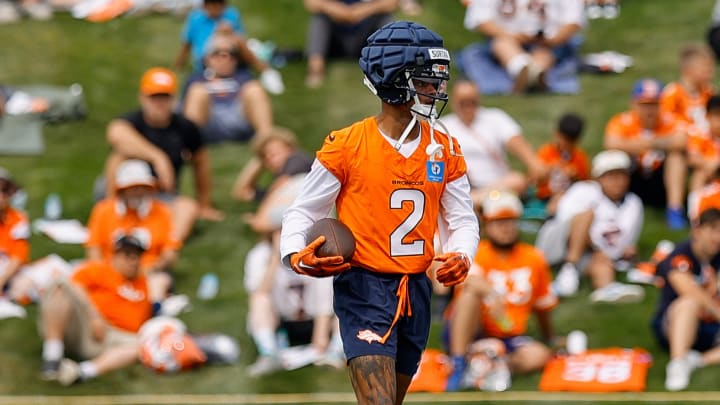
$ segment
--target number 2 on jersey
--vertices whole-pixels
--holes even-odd
[[[390,256],[411,256],[424,254],[425,241],[421,239],[415,240],[409,243],[404,243],[403,239],[416,228],[422,219],[425,207],[425,196],[422,191],[415,189],[398,189],[393,192],[390,197],[390,209],[402,209],[405,202],[410,202],[412,205],[412,211],[405,219],[390,235]]]

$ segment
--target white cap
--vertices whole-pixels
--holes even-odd
[[[599,153],[593,158],[592,165],[592,171],[591,173],[593,177],[597,178],[610,171],[617,170],[629,170],[631,166],[631,160],[628,154],[619,150],[606,150]]]
[[[518,218],[523,214],[523,206],[519,198],[513,193],[506,191],[493,190],[488,193],[482,203],[482,215],[485,220],[507,219]]]
[[[152,174],[150,167],[145,161],[134,159],[124,161],[117,169],[115,185],[117,189],[121,189],[134,186],[146,186],[155,187],[155,179]]]

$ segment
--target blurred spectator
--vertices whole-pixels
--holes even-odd
[[[544,224],[538,234],[536,246],[544,253],[551,265],[563,263],[553,284],[554,292],[560,296],[572,296],[578,291],[580,271],[583,267],[592,280],[593,288],[590,298],[593,302],[621,303],[639,301],[645,296],[642,287],[615,282],[615,270],[617,261],[633,259],[637,253],[637,243],[642,227],[644,212],[641,200],[629,190],[631,159],[626,153],[618,150],[608,150],[599,153],[593,160],[592,175],[595,180],[578,182],[572,185],[559,200],[555,216]]]
[[[586,154],[579,145],[584,126],[584,119],[575,113],[567,113],[560,118],[553,136],[554,141],[540,147],[537,153],[539,161],[549,169],[549,174],[547,179],[538,182],[536,196],[539,199],[547,202],[547,211],[550,215],[554,215],[557,201],[567,189],[576,181],[589,179],[590,175],[589,162]]]
[[[549,0],[540,2],[533,0],[521,0],[509,2],[502,0],[472,0],[468,6],[464,21],[466,29],[479,32],[489,38],[489,46],[493,55],[514,81],[513,93],[523,93],[528,86],[546,89],[546,74],[555,64],[567,58],[576,58],[578,42],[575,37],[585,24],[583,0]]]
[[[401,12],[409,16],[418,16],[423,13],[423,8],[419,1],[420,0],[399,0],[399,8]]]
[[[155,198],[155,180],[147,163],[140,160],[126,160],[118,166],[114,183],[116,188],[115,197],[98,202],[93,209],[88,222],[89,237],[85,245],[87,258],[91,260],[110,260],[114,251],[114,242],[118,234],[130,234],[144,242],[146,250],[142,253],[140,266],[143,273],[148,279],[149,294],[152,302],[160,302],[166,295],[170,288],[172,280],[169,272],[176,261],[181,244],[172,231],[172,213],[169,207]]]
[[[657,340],[664,349],[669,351],[670,360],[666,367],[665,389],[672,391],[684,390],[688,385],[691,373],[696,369],[707,365],[720,363],[720,351],[718,344],[718,338],[720,330],[720,308],[717,303],[718,295],[718,280],[717,271],[720,267],[720,210],[712,208],[701,213],[696,221],[692,222],[689,240],[679,244],[667,258],[658,264],[657,274],[665,281],[658,303],[657,310],[652,320],[652,329]]]
[[[28,261],[30,248],[29,244],[30,230],[28,219],[25,213],[11,206],[11,198],[18,189],[18,185],[7,170],[0,167],[0,297],[10,286],[11,280],[19,271],[22,265]]]
[[[707,130],[707,124],[705,107],[708,100],[715,92],[713,81],[715,73],[715,61],[710,49],[703,45],[693,44],[684,47],[680,54],[680,75],[679,80],[667,84],[663,90],[660,101],[661,110],[673,114],[677,120],[692,124],[702,130]]]
[[[715,56],[716,60],[720,60],[720,0],[716,1],[712,11],[711,18],[711,25],[707,33],[707,41],[712,49]]]
[[[308,12],[312,14],[309,25],[306,48],[308,61],[305,85],[311,88],[319,87],[324,82],[327,58],[335,57],[350,58],[359,58],[361,49],[365,46],[368,36],[384,25],[392,21],[392,13],[398,8],[399,0],[304,0],[304,5]]]
[[[88,262],[76,271],[70,279],[61,281],[46,291],[41,301],[41,329],[43,337],[42,364],[42,377],[47,380],[57,380],[64,386],[95,377],[110,371],[129,366],[137,361],[139,348],[136,334],[142,324],[152,316],[152,306],[148,298],[147,282],[140,268],[140,258],[145,249],[143,242],[133,236],[120,234],[115,242],[113,255],[108,262]],[[79,364],[65,357],[66,351],[84,362]]]
[[[43,21],[48,20],[52,17],[53,12],[51,5],[46,0],[20,0],[16,1],[12,0],[0,0],[0,24],[10,23],[18,21],[24,16],[26,16],[34,20],[39,20]]]
[[[662,86],[659,81],[652,79],[641,79],[634,84],[632,91],[632,109],[612,117],[605,129],[604,145],[606,149],[618,149],[630,154],[635,160],[631,174],[630,189],[641,198],[644,204],[666,209],[666,221],[669,229],[683,229],[687,224],[683,210],[685,194],[685,185],[687,173],[687,164],[685,154],[687,144],[686,125],[677,121],[671,114],[661,111],[659,105]]]
[[[298,142],[295,134],[285,128],[275,127],[268,132],[254,139],[252,147],[254,155],[246,164],[238,176],[233,187],[232,196],[239,201],[255,201],[260,202],[273,187],[277,187],[292,179],[295,175],[307,173],[312,163],[312,158],[298,148]],[[262,175],[266,171],[273,176],[272,183],[266,188],[261,188],[260,182]]]
[[[456,138],[462,148],[468,168],[467,173],[472,190],[471,195],[475,206],[479,207],[489,190],[509,190],[519,194],[524,193],[530,181],[542,180],[547,176],[548,170],[537,157],[532,147],[523,136],[521,127],[506,113],[500,109],[481,106],[481,98],[480,89],[472,81],[460,80],[454,84],[451,100],[453,113],[444,116],[442,120],[451,135]],[[529,172],[527,176],[517,171],[512,171],[506,155],[506,149],[524,164]]]
[[[238,9],[232,5],[228,5],[226,0],[203,0],[203,7],[190,12],[186,19],[182,34],[182,46],[175,60],[175,68],[182,69],[190,57],[193,70],[199,72],[203,71],[203,58],[207,43],[213,34],[220,32],[244,36],[245,32]]]
[[[158,180],[159,190],[163,193],[158,197],[170,204],[173,214],[173,227],[175,240],[184,241],[190,233],[197,218],[218,221],[224,219],[224,214],[214,208],[211,203],[211,176],[210,157],[199,130],[194,123],[183,116],[172,111],[173,102],[177,87],[175,75],[169,70],[162,68],[151,68],[141,78],[139,97],[141,108],[111,121],[107,129],[107,139],[113,150],[106,163],[105,172],[107,195],[113,196],[115,189],[114,182],[118,165],[123,161],[130,158],[140,159],[149,163]],[[197,200],[178,194],[180,172],[187,159],[191,162],[194,173]]]
[[[522,203],[513,193],[493,191],[489,193],[481,205],[486,239],[481,241],[467,280],[457,289],[448,309],[449,321],[445,331],[454,368],[448,382],[447,391],[455,391],[462,388],[461,379],[466,367],[466,354],[471,343],[477,339],[490,337],[501,339],[505,346],[511,371],[515,373],[526,373],[542,369],[551,356],[551,351],[545,344],[526,335],[530,316],[533,312],[538,320],[543,341],[548,342],[554,337],[550,315],[558,300],[550,290],[550,270],[542,254],[532,246],[519,241],[519,219],[523,211]]]
[[[183,109],[185,116],[199,127],[206,142],[211,143],[226,141],[247,141],[257,133],[267,132],[272,126],[272,107],[269,97],[258,81],[253,79],[247,70],[238,68],[239,51],[232,36],[219,34],[212,37],[207,44],[204,60],[206,69],[191,76],[188,82],[188,89],[183,101]]]
[[[693,198],[692,195],[695,191],[702,189],[709,181],[715,177],[715,174],[720,167],[720,96],[713,96],[708,99],[706,104],[703,108],[708,129],[704,131],[692,126],[688,134],[687,154],[688,164],[692,171],[691,177],[689,183],[690,196],[688,198],[688,207]]]

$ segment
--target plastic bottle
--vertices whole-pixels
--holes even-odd
[[[583,331],[579,330],[575,330],[568,333],[566,344],[567,352],[572,355],[583,354],[587,349],[587,335]]]
[[[215,298],[218,292],[219,288],[219,281],[218,276],[214,273],[210,272],[203,275],[201,279],[198,287],[197,294],[198,298],[203,300],[207,300]]]
[[[283,328],[279,328],[276,333],[277,345],[278,350],[282,350],[288,348],[290,345],[289,338],[287,330]]]
[[[50,220],[59,220],[62,216],[62,202],[60,196],[56,193],[52,193],[47,196],[45,201],[44,210],[44,215],[45,219]]]

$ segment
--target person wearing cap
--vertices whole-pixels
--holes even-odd
[[[663,286],[658,298],[656,310],[651,322],[653,334],[660,346],[669,353],[669,361],[666,366],[665,388],[670,391],[684,390],[689,385],[691,373],[697,369],[712,364],[720,364],[720,306],[718,302],[718,269],[720,269],[720,209],[710,208],[701,212],[698,217],[692,220],[688,239],[678,244],[672,252],[657,265],[657,275],[663,279]]]
[[[153,302],[161,301],[166,295],[172,281],[168,272],[176,261],[182,244],[173,230],[172,212],[166,204],[155,198],[156,182],[147,163],[141,160],[131,159],[123,162],[119,165],[114,182],[115,188],[115,196],[98,202],[93,208],[88,221],[88,239],[85,245],[87,258],[91,260],[110,260],[114,250],[114,240],[119,233],[132,233],[146,243],[145,250],[141,257],[141,268],[149,280],[150,290],[150,297]]]
[[[173,112],[173,102],[177,89],[177,80],[175,74],[168,69],[156,67],[145,72],[141,78],[139,99],[141,108],[111,121],[107,128],[106,137],[112,148],[112,152],[106,163],[105,174],[108,195],[112,196],[115,190],[114,181],[118,165],[126,159],[140,159],[149,163],[158,180],[158,188],[171,207],[173,215],[173,227],[179,240],[184,240],[190,233],[197,218],[215,221],[224,220],[224,214],[213,207],[211,200],[211,175],[210,156],[200,132],[194,123],[181,114]],[[178,194],[180,172],[188,157],[194,172],[196,199]]]
[[[638,286],[623,284],[615,281],[615,268],[622,264],[623,260],[632,260],[637,252],[637,242],[642,229],[644,212],[643,203],[637,195],[629,191],[631,159],[626,153],[618,150],[609,150],[598,153],[593,159],[591,173],[594,179],[573,184],[559,200],[555,216],[542,225],[535,244],[545,255],[551,265],[562,264],[553,285],[556,294],[562,297],[575,295],[579,288],[580,269],[591,277],[593,291],[589,297],[592,302],[622,303],[640,301],[644,296],[644,290]]]
[[[453,363],[454,370],[448,381],[447,391],[455,391],[464,387],[461,383],[466,364],[466,350],[474,340],[485,338],[496,338],[502,340],[508,354],[508,363],[513,374],[530,372],[542,369],[552,355],[548,345],[526,335],[530,315],[535,313],[544,342],[552,341],[554,333],[550,315],[558,300],[550,289],[551,276],[550,269],[542,253],[531,245],[520,241],[519,220],[523,211],[522,203],[515,194],[505,191],[491,191],[482,202],[482,217],[486,237],[481,240],[467,280],[460,288],[456,288],[446,313],[447,319],[444,335]]]
[[[137,361],[139,348],[137,333],[142,324],[152,317],[152,305],[149,299],[147,280],[141,269],[141,258],[146,244],[136,237],[128,234],[118,234],[114,240],[112,257],[105,261],[87,261],[68,279],[59,280],[44,292],[40,302],[40,327],[43,340],[41,377],[46,380],[58,380],[63,386],[95,377],[104,373],[131,365]],[[66,357],[66,353],[83,362],[79,363]]]
[[[659,103],[662,89],[662,85],[658,80],[645,78],[636,82],[632,90],[632,109],[613,116],[605,128],[604,143],[605,148],[621,150],[631,155],[634,163],[631,172],[630,190],[639,196],[646,205],[666,209],[666,222],[669,228],[674,230],[686,228],[687,224],[684,212],[685,187],[688,168],[685,153],[687,142],[687,129],[685,123],[679,121],[670,113],[661,111]]]
[[[271,129],[273,124],[271,100],[259,81],[254,79],[246,69],[237,69],[241,56],[235,40],[230,34],[215,34],[208,42],[204,58],[206,69],[191,76],[188,81],[186,94],[182,103],[185,116],[198,126],[206,142],[211,143],[226,141],[247,141],[257,134],[261,134]]]
[[[29,242],[30,230],[28,219],[25,213],[11,206],[11,198],[18,189],[18,185],[7,170],[0,167],[0,299],[9,287],[12,279],[20,270],[23,264],[28,261],[30,248]]]

